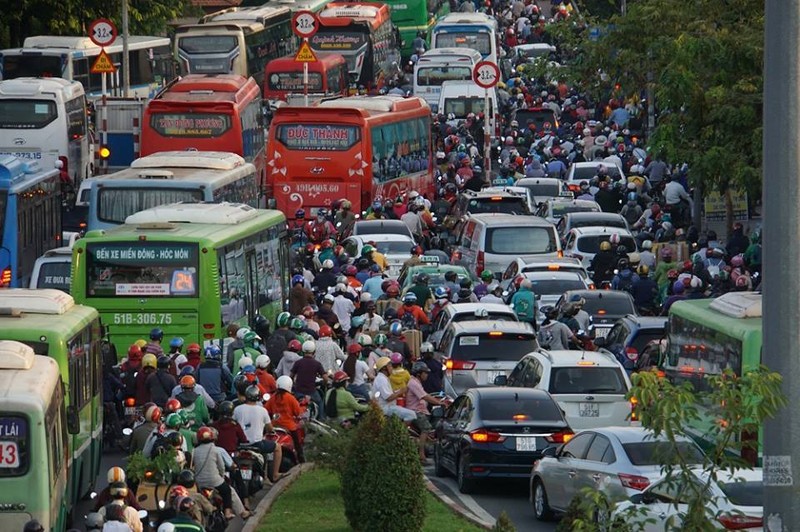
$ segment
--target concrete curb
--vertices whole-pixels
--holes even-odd
[[[436,497],[451,510],[475,525],[485,529],[490,530],[494,528],[495,524],[494,522],[488,522],[476,516],[452,499],[438,488],[431,480],[426,477],[425,482],[426,488]]]
[[[252,516],[248,518],[240,532],[254,532],[262,519],[271,508],[277,498],[303,473],[313,468],[314,463],[302,463],[288,471],[288,475],[272,486],[268,492],[258,504],[253,512]]]

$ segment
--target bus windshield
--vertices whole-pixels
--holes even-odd
[[[484,56],[491,54],[491,35],[487,32],[448,32],[446,33],[437,33],[435,43],[435,48],[445,48],[449,47],[458,48],[469,48],[477,50]]]
[[[58,115],[55,102],[50,100],[18,99],[0,99],[0,128],[5,129],[39,129],[43,128],[55,120]]]
[[[2,415],[0,419],[0,477],[4,478],[25,475],[28,469],[29,457],[29,445],[28,422],[25,417],[18,415]]]
[[[233,35],[198,35],[179,38],[178,43],[180,49],[188,53],[195,54],[203,54],[226,53],[233,51],[237,46],[237,38]]]
[[[360,141],[360,130],[358,126],[342,124],[281,124],[277,126],[276,135],[277,140],[289,150],[306,151],[347,151]]]
[[[115,188],[105,187],[99,189],[98,197],[97,214],[98,219],[104,222],[120,224],[124,223],[126,218],[133,214],[153,207],[180,202],[188,203],[201,202],[204,198],[203,191],[198,188],[193,189],[187,188],[144,188],[140,187]]]
[[[2,66],[2,75],[3,79],[8,80],[23,77],[62,77],[62,61],[60,55],[10,55],[4,52]]]
[[[93,243],[87,244],[87,259],[86,274],[87,296],[94,297],[197,297],[198,269],[198,244],[185,242],[153,242],[132,241],[128,242]]]
[[[360,73],[363,66],[363,59],[359,61],[363,56],[364,50],[369,42],[369,34],[365,31],[343,31],[337,28],[332,28],[326,31],[326,27],[322,27],[316,34],[309,39],[309,43],[312,49],[321,52],[341,53],[347,62],[348,71],[352,73]]]
[[[465,66],[456,67],[444,65],[439,66],[425,67],[419,69],[417,75],[417,83],[421,86],[441,86],[444,81],[457,80],[468,80],[472,79],[472,69]]]

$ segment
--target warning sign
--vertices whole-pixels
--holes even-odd
[[[295,61],[307,63],[308,62],[316,62],[317,58],[310,47],[307,42],[304,41],[298,51],[295,57]]]
[[[110,58],[103,48],[92,65],[90,72],[96,74],[103,73],[112,73],[116,72],[116,68],[112,62]]]

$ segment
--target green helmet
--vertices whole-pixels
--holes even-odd
[[[374,344],[379,347],[382,347],[386,345],[388,340],[386,335],[382,333],[380,333],[375,336],[374,340]]]
[[[301,332],[296,335],[296,336],[298,340],[301,344],[309,340],[314,340],[313,336],[306,332]]]
[[[289,323],[289,327],[291,330],[300,331],[304,328],[303,320],[297,317],[294,317],[290,319]]]
[[[258,337],[256,333],[251,331],[251,332],[246,333],[243,338],[244,343],[247,344],[252,345]]]
[[[375,248],[371,245],[364,245],[361,251],[361,256],[367,257],[368,256],[375,251]]]
[[[187,410],[183,409],[179,411],[178,410],[177,414],[179,418],[184,425],[189,423],[193,418],[193,413]]]
[[[365,347],[373,345],[373,341],[372,337],[367,334],[360,334],[358,337],[357,342],[363,347]]]
[[[182,426],[184,421],[179,413],[172,413],[167,416],[165,421],[165,425],[167,428],[177,430]]]
[[[494,275],[492,271],[487,269],[484,269],[481,274],[480,276],[482,280],[489,281],[493,279]]]
[[[282,312],[277,315],[276,321],[276,327],[287,327],[291,318],[291,314],[288,312]]]
[[[466,152],[466,146],[462,144],[459,144],[457,147],[457,152],[462,153]]]

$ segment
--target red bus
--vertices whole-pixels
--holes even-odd
[[[254,79],[232,74],[219,75],[188,75],[169,85],[146,105],[141,138],[141,157],[158,152],[178,150],[217,151],[236,153],[257,167],[262,198],[266,188],[265,153],[261,91]]]
[[[355,213],[368,208],[375,197],[394,198],[408,191],[415,190],[429,197],[434,192],[430,113],[426,100],[418,97],[385,96],[356,96],[323,101],[311,108],[285,106],[277,109],[269,128],[268,181],[279,208],[291,219],[300,207],[312,212],[321,207],[328,207],[335,200],[345,198],[351,200]]]
[[[348,74],[346,62],[343,56],[339,54],[317,54],[317,61],[308,63],[308,93],[317,99],[321,96],[346,96],[348,87]],[[294,55],[290,55],[268,62],[265,69],[263,92],[263,99],[287,101],[288,94],[299,95],[304,95],[303,76],[303,64],[294,60]]]

